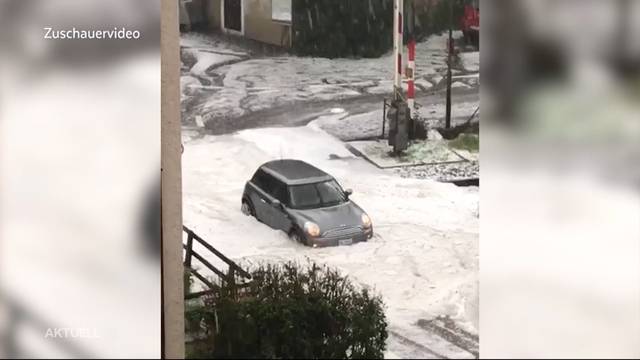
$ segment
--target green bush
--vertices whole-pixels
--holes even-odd
[[[456,30],[460,28],[460,21],[464,12],[464,6],[467,1],[459,0],[443,0],[431,3],[426,7],[416,12],[415,34],[418,41],[422,40],[433,34],[438,34],[448,30],[451,21],[452,29]],[[407,42],[407,32],[403,41]],[[406,7],[407,2],[404,3]]]
[[[373,58],[381,56],[393,48],[393,0],[297,0],[292,2],[293,51],[300,56],[317,56],[330,58],[347,57],[362,57]],[[442,0],[425,2],[415,0],[415,37],[419,42],[431,35],[441,33],[449,28],[450,21],[454,30],[460,28],[460,21],[466,0]],[[404,44],[408,42],[409,1],[404,1]]]
[[[477,134],[461,133],[458,137],[454,139],[449,141],[449,145],[455,149],[466,150],[472,152],[479,152],[479,137]]]
[[[292,2],[293,49],[296,54],[306,56],[317,56],[330,58],[347,57],[377,57],[383,54],[392,47],[393,4],[392,0],[297,0]]]
[[[281,265],[262,265],[251,271],[254,281],[236,295],[227,288],[214,297],[206,300],[204,319],[207,329],[215,329],[209,346],[190,356],[216,358],[382,358],[387,337],[387,325],[381,298],[371,294],[369,290],[354,286],[348,278],[342,276],[335,270],[313,264],[304,266],[292,262]]]

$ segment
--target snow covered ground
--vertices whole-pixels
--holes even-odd
[[[462,63],[463,68],[467,71],[472,72],[478,72],[480,67],[480,59],[479,52],[468,52],[466,53],[460,53],[459,56]]]
[[[371,138],[382,135],[383,110],[379,109],[369,112],[353,115],[345,111],[340,113],[321,116],[311,122],[310,125],[316,125],[329,133],[344,141]],[[385,130],[385,134],[388,134],[388,126]]]
[[[345,110],[335,113],[322,114],[312,121],[311,124],[316,125],[336,137],[344,141],[368,139],[380,136],[382,134],[383,120],[383,110],[382,108],[361,113],[352,114]],[[468,101],[454,101],[452,105],[452,125],[455,126],[466,122],[479,109],[479,97],[469,97]],[[425,105],[419,108],[416,112],[420,118],[424,120],[430,127],[444,126],[444,122],[446,105],[443,100],[439,102]],[[388,124],[385,124],[385,134],[388,134]]]
[[[236,55],[216,53],[212,52],[206,52],[194,50],[190,50],[191,54],[196,58],[196,62],[190,70],[191,74],[199,76],[206,76],[206,71],[212,67],[227,63],[232,61],[236,61],[241,59],[241,57]]]
[[[390,94],[392,90],[393,70],[393,58],[391,52],[379,58],[347,59],[336,59],[301,57],[287,55],[254,57],[245,49],[205,35],[183,34],[181,41],[183,60],[195,57],[198,61],[194,64],[184,64],[183,75],[183,96],[197,98],[192,102],[193,112],[202,115],[205,122],[212,118],[230,118],[265,109],[307,101],[335,100],[370,95]],[[431,36],[425,41],[418,43],[416,49],[416,85],[419,93],[439,86],[446,72],[446,38],[445,34]],[[477,84],[477,77],[464,77],[456,80],[456,87],[470,87]],[[182,120],[187,123],[192,122],[193,118],[187,116]],[[199,87],[205,92],[197,94],[192,92]],[[464,75],[464,69],[458,69],[455,73]],[[461,36],[461,32],[454,32],[456,38]],[[189,93],[185,94],[185,87],[189,88]]]
[[[183,158],[183,181],[184,223],[225,254],[245,265],[263,261],[297,260],[304,261],[308,259],[335,267],[359,283],[373,288],[383,296],[390,325],[389,330],[398,336],[390,336],[387,357],[434,356],[427,352],[406,352],[407,339],[450,357],[470,357],[469,353],[415,326],[418,320],[447,314],[470,332],[477,334],[478,322],[478,190],[424,180],[408,179],[384,172],[347,151],[342,142],[312,124],[304,127],[251,129],[232,134],[191,139],[186,137]],[[373,220],[375,235],[371,241],[346,247],[312,249],[293,242],[284,233],[273,230],[240,212],[240,199],[245,182],[262,162],[280,158],[295,158],[304,160],[333,174],[343,186],[355,190],[352,198],[368,212]]]
[[[218,38],[214,38],[203,34],[195,33],[185,33],[180,35],[180,47],[197,50],[204,50],[208,51],[213,50],[230,54],[234,54],[240,56],[248,55],[248,51],[239,45],[232,44],[231,42]]]
[[[446,102],[439,102],[441,103],[430,104],[417,108],[417,115],[422,119],[431,127],[435,127],[444,126],[446,111]],[[452,102],[451,117],[452,115],[452,125],[455,126],[467,122],[474,114],[478,116],[479,112],[480,103],[479,98],[474,101],[462,102]]]

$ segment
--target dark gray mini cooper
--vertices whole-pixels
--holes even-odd
[[[352,190],[344,190],[331,175],[303,161],[286,159],[267,162],[258,168],[251,180],[246,183],[242,199],[242,210],[244,214],[254,216],[260,221],[275,229],[283,230],[294,239],[309,246],[317,247],[341,245],[349,245],[356,242],[367,241],[373,234],[371,219],[358,205],[349,199]]]

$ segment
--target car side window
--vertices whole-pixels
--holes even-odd
[[[288,199],[287,188],[285,184],[278,180],[274,179],[273,179],[275,184],[274,185],[272,196],[279,200],[282,204],[287,205],[288,203]]]
[[[277,199],[283,204],[287,204],[288,202],[287,190],[286,185],[269,174],[262,170],[258,170],[253,177],[252,182],[261,189],[268,194]]]
[[[253,183],[258,187],[264,191],[269,193],[270,186],[269,181],[270,178],[268,174],[263,171],[264,170],[259,169],[255,174],[252,180]]]

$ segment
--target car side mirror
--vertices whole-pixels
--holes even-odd
[[[276,199],[274,199],[271,203],[271,204],[274,208],[279,209],[283,206],[282,205],[280,201]]]
[[[353,194],[353,190],[351,189],[347,189],[345,190],[344,191],[344,192],[347,198]]]

